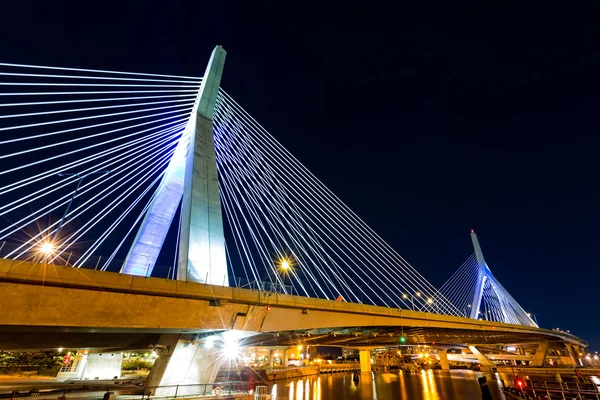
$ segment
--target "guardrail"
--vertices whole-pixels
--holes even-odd
[[[227,395],[249,393],[249,382],[241,381],[223,381],[207,384],[195,384],[181,385],[159,386],[145,386],[141,399],[142,400],[151,398],[155,399],[160,398],[169,399],[201,396],[218,395]]]
[[[140,400],[149,399],[170,399],[192,397],[223,395],[244,394],[249,393],[249,382],[241,381],[222,381],[208,384],[196,384],[161,386],[141,386],[137,387],[133,386],[98,386],[92,387],[85,385],[80,387],[65,389],[41,391],[35,389],[25,392],[14,391],[8,394],[0,395],[0,399],[21,400],[58,400],[81,399],[103,399],[107,400],[114,399],[116,392],[119,395],[126,395],[139,398]]]
[[[520,398],[532,400],[539,399],[593,399],[600,400],[600,390],[595,384],[588,384],[561,382],[520,380],[517,380],[514,386],[505,387],[504,392],[512,398]]]

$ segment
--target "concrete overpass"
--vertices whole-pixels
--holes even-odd
[[[580,347],[588,346],[584,341],[566,332],[406,310],[310,298],[176,280],[145,277],[13,260],[0,260],[0,310],[0,349],[7,350],[39,349],[64,347],[69,348],[107,350],[146,349],[150,347],[166,349],[157,362],[157,376],[148,378],[155,384],[161,382],[172,354],[182,344],[194,344],[198,353],[204,339],[220,332],[236,331],[241,333],[240,346],[290,346],[299,344],[349,347],[361,349],[399,345],[403,336],[405,345],[427,345],[442,348],[456,346],[468,347],[483,364],[494,365],[476,348],[503,345],[524,345],[536,348],[537,357],[526,356],[542,366],[548,347],[554,343],[564,347],[572,357]],[[217,373],[214,369],[201,379],[208,381]],[[219,355],[210,353],[211,366]]]
[[[212,335],[215,331],[236,330],[255,333],[246,341],[277,345],[298,337],[317,345],[358,347],[398,343],[399,336],[404,333],[409,343],[476,343],[499,344],[522,342],[559,341],[583,347],[587,344],[577,337],[566,332],[399,309],[310,298],[191,282],[137,276],[13,260],[0,260],[0,308],[2,312],[0,327],[3,339],[0,348],[36,348],[32,344],[18,338],[21,333],[56,332],[56,342],[51,344],[49,338],[44,345],[67,347],[74,336],[80,337],[85,333],[101,337],[98,342],[84,347],[115,348],[131,345],[132,341],[123,339],[123,333],[141,338],[163,333]],[[12,346],[6,339],[12,336]]]

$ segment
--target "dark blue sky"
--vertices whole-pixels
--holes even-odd
[[[445,3],[389,7],[377,2],[361,2],[355,9],[346,2],[336,6],[303,2],[294,7],[283,1],[253,5],[249,2],[197,1],[45,2],[24,0],[4,3],[0,15],[0,55],[7,62],[201,76],[213,45],[221,44],[229,51],[222,86],[429,280],[440,286],[472,252],[468,230],[477,230],[488,264],[497,277],[527,311],[535,312],[542,327],[567,329],[600,347],[598,308],[598,227],[600,215],[598,109],[600,105],[600,30],[597,20],[599,8],[590,1],[571,3]]]

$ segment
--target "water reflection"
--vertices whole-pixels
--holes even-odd
[[[273,388],[274,399],[281,400],[328,400],[341,398],[355,400],[394,400],[398,399],[409,400],[481,400],[481,393],[477,379],[482,374],[470,371],[423,371],[418,372],[366,373],[345,373],[306,377],[293,380],[280,380]],[[491,375],[487,377],[495,399],[499,400],[504,399],[500,392],[495,376]]]

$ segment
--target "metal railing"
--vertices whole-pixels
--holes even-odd
[[[267,373],[274,373],[292,371],[300,370],[304,369],[311,370],[309,369],[319,370],[319,366],[315,365],[310,365],[312,366],[296,366],[278,367],[274,367],[268,368],[264,371]]]
[[[26,392],[14,391],[11,393],[0,395],[0,399],[21,400],[48,400],[93,399],[109,399],[114,398],[115,394],[122,395],[126,395],[130,398],[149,399],[169,399],[193,397],[223,395],[244,394],[249,392],[249,382],[241,381],[223,381],[207,384],[191,384],[185,385],[124,387],[114,386],[99,386],[91,387],[86,385],[82,387],[56,390],[43,391],[33,390]]]
[[[230,286],[234,286],[240,288],[281,294],[299,295],[297,288],[293,285],[284,285],[277,283],[272,283],[268,281],[247,280],[247,279],[238,277],[230,283]]]
[[[518,398],[531,399],[576,399],[581,400],[586,399],[593,399],[600,400],[600,390],[595,384],[587,384],[562,382],[540,381],[532,381],[528,380],[523,382],[522,386],[513,386],[505,387],[504,391]]]
[[[78,388],[43,391],[33,390],[26,392],[20,392],[16,390],[9,394],[0,395],[0,398],[8,399],[33,400],[54,400],[61,399],[59,400],[76,399],[96,399],[103,398],[107,393],[111,393],[111,388],[105,387],[107,388],[84,389]]]
[[[241,381],[224,381],[215,383],[203,384],[174,385],[166,386],[145,386],[141,399],[160,398],[168,399],[177,398],[222,395],[242,394],[249,392],[249,382]]]

